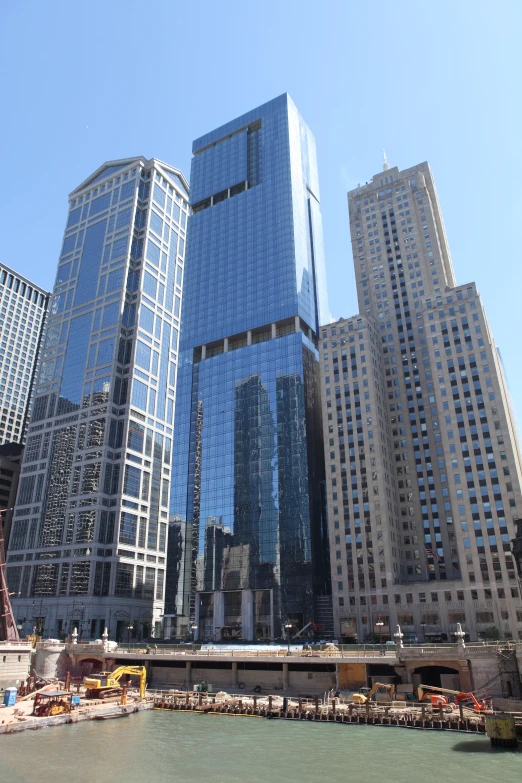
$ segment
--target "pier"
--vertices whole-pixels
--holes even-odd
[[[197,692],[176,693],[162,691],[152,694],[153,709],[197,713],[201,714],[239,716],[300,721],[340,723],[353,725],[392,726],[412,729],[437,730],[479,734],[486,734],[485,715],[476,713],[461,705],[459,709],[448,711],[443,708],[434,709],[427,705],[375,704],[356,705],[333,699],[323,702],[317,697],[313,699],[282,697],[278,695],[262,696],[224,693],[208,694]],[[517,714],[515,721],[518,731],[522,734],[522,713]]]

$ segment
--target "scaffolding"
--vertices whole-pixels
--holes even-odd
[[[519,699],[522,695],[520,677],[515,649],[510,647],[499,647],[496,654],[502,692],[502,696],[506,698],[514,697]]]

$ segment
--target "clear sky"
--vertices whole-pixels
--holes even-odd
[[[231,0],[182,2],[178,0],[3,0],[0,30],[0,66],[3,77],[0,134],[3,174],[0,260],[45,287],[52,287],[67,209],[67,195],[105,160],[137,155],[160,158],[190,173],[191,140],[287,90],[316,136],[331,316],[349,316],[357,311],[345,191],[367,181],[381,169],[384,147],[390,164],[406,168],[427,159],[431,164],[440,198],[458,283],[476,280],[503,358],[512,394],[522,421],[522,366],[519,347],[522,268],[518,236],[522,216],[521,77],[522,3],[518,0],[320,0]]]

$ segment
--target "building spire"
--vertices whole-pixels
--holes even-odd
[[[383,155],[384,159],[383,166],[383,171],[385,171],[389,170],[390,167],[388,163],[385,150],[383,148]]]

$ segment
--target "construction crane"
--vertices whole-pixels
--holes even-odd
[[[376,682],[372,687],[367,694],[361,693],[355,693],[353,696],[353,702],[356,704],[364,704],[372,699],[373,696],[378,690],[383,689],[388,690],[388,698],[391,703],[395,692],[395,684],[381,683]]]
[[[315,630],[316,627],[314,622],[310,621],[302,628],[292,637],[292,640],[298,639],[309,627],[312,627],[312,630]]]
[[[146,691],[146,671],[145,667],[135,666],[121,666],[112,672],[102,672],[98,673],[94,676],[84,677],[83,683],[86,689],[86,698],[100,698],[102,699],[120,695],[122,689],[119,683],[123,675],[127,675],[139,677],[139,683],[140,697],[144,699]]]
[[[473,693],[469,692],[464,692],[426,685],[421,684],[418,688],[418,695],[419,701],[429,700],[434,707],[450,705],[450,700],[442,694],[450,694],[454,696],[454,704],[460,704],[467,701],[472,701],[474,711],[479,712],[484,712],[487,708],[485,702],[477,699]],[[424,693],[425,689],[427,691],[433,691],[436,693]]]
[[[1,517],[3,513],[12,509],[0,509],[0,641],[19,642],[19,636],[11,605],[7,582],[5,563],[5,552],[3,530],[3,526]]]

